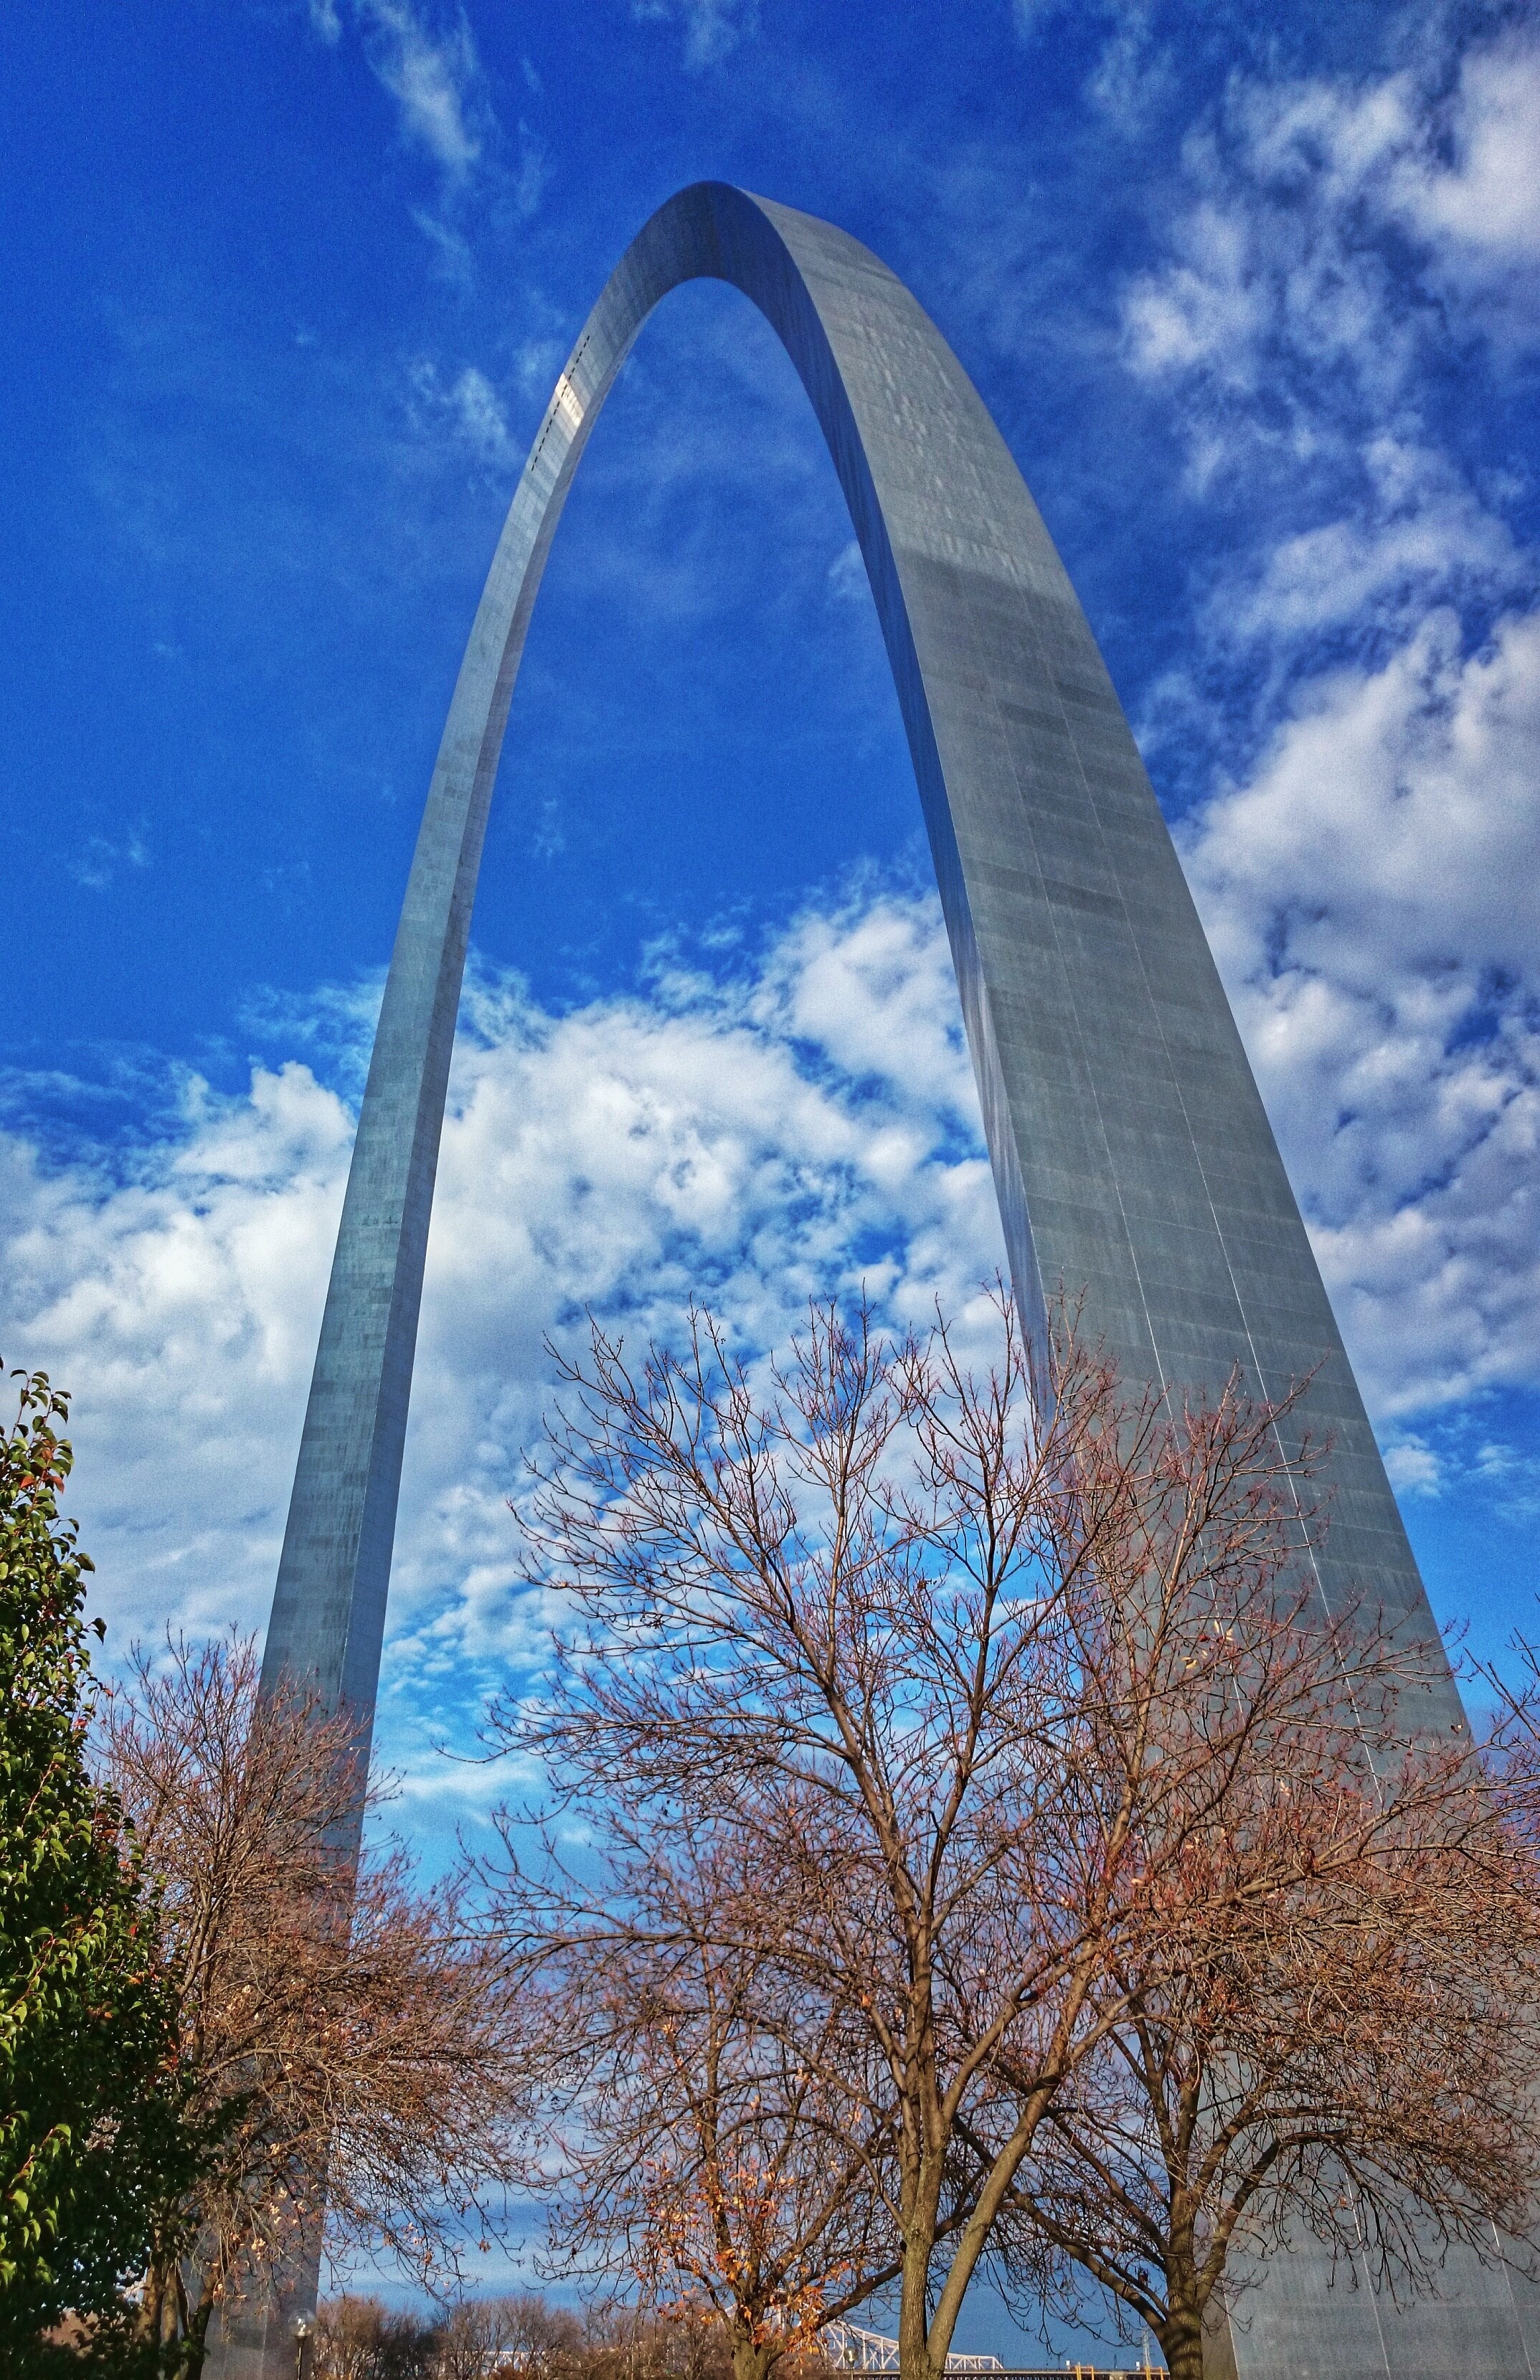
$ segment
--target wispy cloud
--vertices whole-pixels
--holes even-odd
[[[840,601],[863,602],[868,599],[869,586],[859,545],[853,538],[838,553],[828,567],[827,583],[831,595]]]
[[[1239,641],[1267,639],[1281,650],[1340,627],[1387,630],[1418,622],[1431,606],[1475,595],[1489,598],[1523,586],[1532,569],[1503,516],[1494,511],[1438,446],[1408,425],[1371,432],[1359,445],[1348,500],[1333,516],[1284,534],[1235,575],[1250,584],[1226,584],[1207,608],[1203,625],[1208,633]]]
[[[489,380],[474,366],[467,366],[455,382],[451,395],[462,435],[479,453],[489,459],[506,460],[512,453],[506,418],[501,402]]]
[[[1480,1399],[1472,1408],[1436,1418],[1424,1431],[1397,1431],[1387,1449],[1387,1464],[1399,1495],[1423,1500],[1441,1500],[1461,1492],[1477,1499],[1488,1518],[1530,1536],[1540,1512],[1540,1463],[1532,1452],[1486,1433],[1493,1418]],[[1521,1623],[1524,1633],[1534,1635],[1534,1609],[1526,1607]],[[1490,1625],[1490,1614],[1479,1611],[1473,1616],[1486,1632]]]
[[[1532,1525],[1540,1513],[1540,1462],[1510,1444],[1487,1441],[1478,1446],[1471,1468],[1474,1475],[1495,1497],[1498,1515],[1511,1522]]]
[[[1102,45],[1085,87],[1085,97],[1103,115],[1125,132],[1134,132],[1155,102],[1168,93],[1172,79],[1170,59],[1155,42],[1152,0],[1013,0],[1012,15],[1018,39],[1028,47],[1039,42],[1066,17],[1080,16],[1103,29]]]
[[[721,61],[744,41],[758,32],[759,20],[758,0],[632,0],[632,15],[637,20],[669,22],[684,27],[683,59],[687,69],[697,72]]]
[[[522,458],[510,436],[504,406],[491,380],[476,366],[467,364],[446,385],[431,360],[418,359],[410,371],[411,408],[418,426],[437,434],[446,431],[455,443],[484,464],[501,472]]]
[[[469,249],[456,221],[457,204],[474,185],[496,192],[518,222],[536,213],[549,180],[550,164],[545,143],[522,116],[511,139],[498,120],[488,77],[465,8],[433,16],[415,0],[347,0],[366,57],[377,79],[394,100],[402,138],[438,167],[444,203],[440,212],[414,210],[415,220],[441,251],[441,261],[455,279],[469,277]],[[310,0],[311,26],[330,45],[341,39],[340,0]],[[526,66],[525,79],[531,96],[540,97],[539,78]]]
[[[538,211],[551,177],[551,165],[545,145],[521,118],[517,129],[518,162],[510,177],[509,194],[514,215],[521,222],[530,219]]]
[[[464,177],[480,157],[493,119],[484,77],[468,21],[462,11],[443,26],[430,29],[407,0],[354,0],[370,68],[397,102],[404,134],[428,152],[451,178]]]
[[[149,866],[149,851],[140,831],[131,827],[115,838],[93,832],[84,838],[73,850],[67,862],[71,873],[79,884],[93,891],[107,888],[119,877],[125,868],[140,872]]]

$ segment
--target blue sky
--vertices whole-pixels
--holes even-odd
[[[1532,1611],[1540,1477],[1540,674],[1535,445],[1540,273],[1540,36],[1519,8],[1279,2],[1264,14],[1170,0],[960,0],[943,9],[754,0],[600,0],[553,10],[486,0],[233,0],[115,11],[63,0],[0,28],[6,367],[0,384],[5,1052],[0,1053],[0,1349],[77,1391],[78,1497],[115,1649],[137,1633],[264,1621],[370,1024],[430,763],[482,572],[552,378],[609,267],[647,212],[684,181],[714,175],[831,218],[875,247],[933,313],[1000,421],[1079,588],[1179,839],[1443,1619],[1491,1651]],[[897,1318],[965,1298],[1000,1253],[977,1117],[895,701],[833,475],[790,366],[741,298],[704,286],[676,294],[649,327],[589,447],[548,575],[515,704],[485,868],[431,1248],[381,1732],[406,1778],[403,1821],[431,1846],[485,1805],[490,1781],[433,1755],[529,1644],[504,1499],[541,1404],[541,1337],[588,1299],[661,1328],[702,1290],[760,1343],[782,1335],[808,1293],[867,1280]]]

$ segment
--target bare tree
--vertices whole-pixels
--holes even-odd
[[[444,2329],[437,2320],[426,2320],[407,2310],[391,2310],[373,2297],[344,2294],[318,2307],[309,2361],[311,2380],[439,2380]]]
[[[357,1868],[331,1846],[351,1840],[358,1770],[346,1717],[328,1718],[305,1693],[259,1699],[257,1652],[249,1640],[174,1645],[164,1666],[138,1656],[132,1683],[108,1697],[100,1725],[99,1765],[129,1815],[147,1870],[156,1878],[177,1981],[186,2121],[200,2149],[201,2181],[164,2208],[145,2293],[145,2323],[156,2337],[187,2341],[188,2370],[197,2374],[212,2308],[226,2295],[266,2287],[273,2268],[324,2212],[333,2255],[381,2241],[418,2276],[452,2265],[463,2226],[510,2168],[514,2109],[510,2006],[452,1890],[418,1891],[400,1851],[366,1852]]]
[[[545,2380],[550,2359],[544,2336],[550,2323],[542,2301],[535,2298],[465,2299],[447,2313],[439,2332],[434,2357],[433,2380]],[[567,2316],[574,2345],[581,2337],[581,2325]]]
[[[619,1805],[594,1811],[604,1855],[576,1875],[552,1852],[534,1870],[520,1862],[515,1830],[503,1821],[507,1864],[496,1885],[496,1913],[544,2104],[531,2178],[551,2192],[552,2248],[559,2264],[611,2273],[635,2290],[638,2303],[702,2340],[727,2342],[735,2380],[763,2380],[772,2365],[810,2347],[820,2326],[894,2274],[891,2233],[880,2212],[879,2169],[871,2141],[848,2131],[849,2092],[828,2080],[861,2045],[842,2002],[826,2005],[818,2020],[805,1974],[776,1958],[763,1922],[763,1872],[741,1866],[742,1845],[729,1837],[661,1840],[650,1812],[638,1831]]]
[[[1194,1830],[1178,1869],[1151,1882],[1164,1929],[1118,1946],[1104,1985],[1118,2017],[1047,2116],[1003,2232],[1026,2247],[1026,2286],[1040,2287],[1045,2241],[1071,2260],[1068,2276],[1088,2276],[1156,2335],[1174,2380],[1201,2380],[1205,2332],[1259,2277],[1265,2250],[1302,2227],[1382,2288],[1433,2287],[1451,2241],[1494,2254],[1494,2223],[1518,2232],[1532,2219],[1536,2170],[1533,2129],[1537,1946],[1533,1870],[1465,1756],[1404,1753],[1395,1774],[1352,1765],[1351,1713],[1330,1726],[1268,1730],[1254,1742],[1213,1825]],[[1331,1712],[1332,1682],[1322,1681],[1320,1713]]]
[[[437,2337],[432,2380],[645,2380],[645,2375],[680,2373],[679,2357],[668,2351],[676,2343],[635,2309],[592,2301],[581,2312],[550,2304],[536,2293],[463,2300],[444,2316]],[[724,2355],[718,2357],[713,2380],[725,2366]]]
[[[1533,1854],[1540,1860],[1540,1641],[1520,1630],[1509,1640],[1506,1663],[1472,1659],[1467,1666],[1472,1679],[1489,1699],[1490,1727],[1485,1749],[1487,1771],[1509,1824]]]
[[[722,2335],[666,2323],[630,2304],[592,2299],[579,2311],[550,2303],[537,2293],[461,2299],[446,2312],[390,2311],[376,2298],[347,2295],[321,2302],[315,2325],[312,2380],[725,2380],[730,2366]]]
[[[1312,1463],[1291,1406],[1249,1402],[1233,1380],[1214,1402],[1181,1412],[1131,1394],[1062,1319],[1045,1358],[1052,1395],[1035,1408],[1027,1353],[1002,1296],[996,1368],[975,1378],[945,1329],[899,1348],[823,1309],[761,1396],[709,1318],[695,1316],[684,1354],[652,1352],[636,1375],[602,1331],[566,1374],[567,1396],[527,1517],[540,1583],[573,1606],[542,1706],[494,1712],[493,1739],[545,1755],[564,1802],[598,1838],[589,1937],[665,1959],[682,1937],[650,1897],[658,1876],[709,1887],[691,1923],[714,1960],[741,1959],[749,2006],[768,2008],[790,2054],[761,2111],[807,2074],[817,2126],[853,2146],[842,2181],[876,2197],[856,2224],[867,2277],[894,2274],[904,2380],[939,2380],[966,2287],[1000,2244],[996,2227],[1021,2193],[1040,2129],[1128,2016],[1130,1989],[1197,1964],[1220,1922],[1323,1874],[1364,1874],[1386,1826],[1380,1788],[1327,1839],[1279,1827],[1263,1868],[1205,1862],[1209,1846],[1255,1804],[1258,1777],[1389,1775],[1401,1687],[1422,1688],[1423,1649],[1398,1644],[1362,1612],[1332,1624],[1315,1607],[1299,1488]],[[1470,1793],[1437,1757],[1391,1785],[1400,1824]],[[600,2200],[606,2219],[668,2257],[671,2209],[649,2210],[640,2185]],[[513,1947],[538,1961],[530,1882],[511,1862],[501,1912]],[[666,2150],[699,2184],[697,2112],[683,2102]],[[575,1909],[555,1893],[548,1915],[553,1954],[568,1955]],[[626,2139],[630,2103],[600,2095],[596,2110]],[[637,2071],[656,2070],[656,2046],[632,2039]]]

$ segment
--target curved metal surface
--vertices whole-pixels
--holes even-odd
[[[1029,1321],[1061,1283],[1085,1295],[1085,1315],[1134,1378],[1188,1388],[1219,1383],[1236,1361],[1264,1393],[1319,1365],[1312,1417],[1335,1433],[1333,1531],[1318,1568],[1328,1605],[1364,1591],[1418,1634],[1437,1637],[1412,1555],[1271,1132],[1170,840],[1089,626],[1019,471],[970,381],[915,299],[872,253],[828,224],[709,182],[674,196],[644,225],[605,287],[561,377],[520,480],[477,613],[431,783],[396,939],[360,1118],[268,1635],[263,1682],[301,1674],[355,1710],[367,1743],[375,1698],[422,1277],[450,1057],[485,824],[515,679],[547,554],[585,442],[639,326],[671,288],[702,275],[731,282],[761,310],[783,343],[811,399],[851,511],[892,666],[945,910],[1017,1297]],[[1278,2289],[1270,2280],[1237,2348],[1243,2374],[1388,2371],[1386,2327],[1406,2371],[1472,2368],[1476,2332],[1501,2331],[1480,2368],[1526,2370],[1506,2277],[1462,2272],[1460,2308],[1419,2310],[1416,2350],[1369,2294],[1339,2288],[1328,2312],[1312,2258]],[[1428,1682],[1430,1724],[1458,1724],[1459,1697],[1445,1668]]]

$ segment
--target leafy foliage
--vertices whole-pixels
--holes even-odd
[[[21,1375],[17,1418],[0,1445],[0,2357],[17,2372],[42,2356],[37,2337],[68,2310],[88,2314],[113,2307],[122,2280],[147,2262],[155,2204],[174,2149],[178,2086],[170,1985],[159,1951],[156,1913],[126,1837],[118,1802],[94,1785],[85,1761],[91,1689],[82,1605],[89,1562],[57,1504],[73,1459],[54,1426],[67,1417],[67,1401],[42,1374]]]

